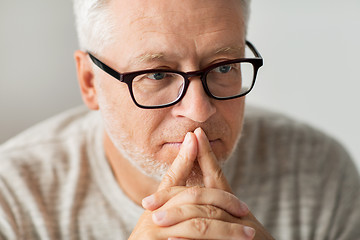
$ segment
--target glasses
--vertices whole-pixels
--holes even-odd
[[[191,78],[199,76],[206,94],[210,97],[219,100],[227,100],[237,98],[244,96],[250,92],[254,86],[258,70],[263,64],[263,60],[260,54],[250,42],[246,40],[246,45],[251,51],[254,57],[250,58],[242,58],[224,61],[216,63],[198,71],[188,72],[183,72],[174,70],[162,69],[152,69],[123,73],[118,72],[107,65],[88,52],[89,55],[94,64],[107,73],[121,82],[126,83],[133,101],[139,108],[151,109],[168,107],[177,104],[185,95]]]

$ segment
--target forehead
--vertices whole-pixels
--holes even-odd
[[[245,28],[240,1],[238,0],[130,0],[112,0],[110,8],[113,15],[115,26],[116,45],[115,48],[120,50],[130,58],[140,57],[141,60],[154,56],[155,58],[164,56],[180,58],[185,56],[194,55],[204,55],[220,51],[222,49],[235,49],[240,47],[243,43],[245,35]]]

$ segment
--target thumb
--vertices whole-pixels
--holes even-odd
[[[187,178],[191,172],[195,160],[197,155],[197,142],[196,137],[194,133],[188,132],[185,137],[184,141],[181,145],[180,150],[177,156],[173,162],[171,166],[167,172],[164,176],[158,188],[158,191],[162,190],[169,187],[178,186],[185,186]]]
[[[222,190],[232,193],[231,188],[218,162],[214,153],[213,152],[208,139],[205,133],[201,128],[197,128],[194,132],[197,138],[198,146],[198,155],[197,159],[199,163],[203,175],[203,179],[205,187],[221,189]]]

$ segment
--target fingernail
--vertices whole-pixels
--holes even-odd
[[[208,138],[204,130],[200,127],[199,127],[193,132],[199,137],[201,137],[207,140],[208,140]]]
[[[142,200],[142,206],[146,209],[147,209],[153,205],[155,201],[155,197],[152,195],[151,195],[147,197]]]
[[[190,143],[191,139],[190,133],[188,132],[185,137],[184,140],[184,142],[183,143],[187,145]]]
[[[199,127],[195,129],[194,133],[199,133],[200,135],[201,129],[202,131],[201,127]]]
[[[248,237],[252,239],[255,235],[255,229],[252,228],[247,226],[244,226],[243,230],[245,235]]]
[[[165,218],[166,214],[166,211],[161,211],[153,213],[152,217],[154,222],[158,223],[163,222],[161,221]]]

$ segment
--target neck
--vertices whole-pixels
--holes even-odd
[[[159,182],[143,174],[134,166],[126,159],[121,155],[107,134],[106,132],[104,138],[104,143],[105,153],[107,158],[109,162],[115,177],[119,185],[126,195],[133,201],[137,204],[141,206],[142,199],[156,192]]]

